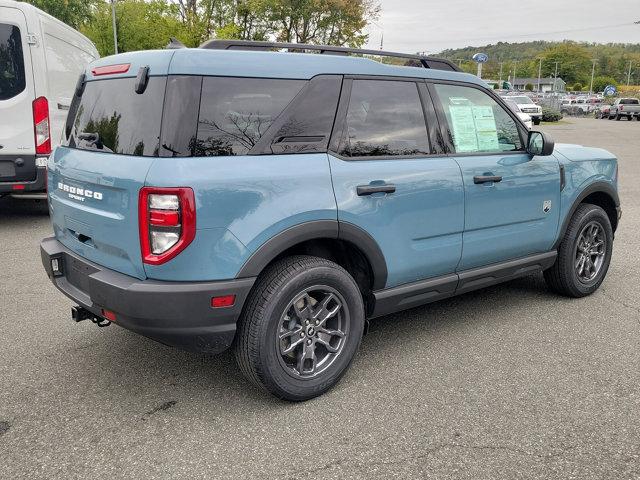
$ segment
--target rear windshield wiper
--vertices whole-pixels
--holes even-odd
[[[77,138],[88,143],[90,145],[95,145],[96,148],[102,150],[104,149],[104,145],[100,139],[99,133],[95,132],[78,132],[76,135]]]

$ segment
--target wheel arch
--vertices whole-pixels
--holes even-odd
[[[620,201],[617,191],[610,183],[604,182],[596,182],[583,189],[573,202],[564,219],[556,242],[554,248],[558,247],[564,236],[571,218],[580,204],[589,203],[599,206],[606,212],[609,218],[614,232],[616,231],[618,224],[618,209],[620,205]]]
[[[362,290],[365,286],[370,291],[382,289],[386,284],[388,272],[386,262],[382,251],[377,243],[366,231],[355,225],[335,220],[319,220],[302,223],[291,227],[273,236],[257,249],[242,266],[235,278],[255,277],[259,275],[269,264],[287,254],[306,253],[314,254],[334,261],[338,258],[343,258],[350,253],[362,256],[366,262],[369,273],[368,285],[364,285],[364,279],[356,279]],[[342,244],[345,248],[339,256],[335,248]]]

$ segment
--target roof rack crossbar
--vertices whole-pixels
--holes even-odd
[[[259,50],[268,51],[274,49],[282,49],[294,52],[315,51],[321,54],[338,55],[348,55],[352,54],[389,57],[409,60],[413,60],[420,64],[422,67],[441,70],[460,71],[457,65],[450,61],[445,59],[413,54],[399,53],[380,50],[373,50],[334,46],[271,42],[238,40],[210,40],[201,44],[199,48],[207,49],[226,50],[230,49],[249,50]]]

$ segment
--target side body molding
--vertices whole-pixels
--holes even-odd
[[[255,277],[260,274],[271,261],[287,249],[306,241],[317,239],[339,239],[349,242],[361,250],[370,263],[373,275],[373,289],[378,290],[384,288],[387,278],[387,268],[383,253],[377,243],[367,232],[352,224],[333,220],[318,220],[298,224],[283,231],[273,237],[266,242],[252,254],[239,271],[235,278]]]

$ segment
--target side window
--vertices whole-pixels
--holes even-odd
[[[413,82],[373,80],[354,80],[347,112],[345,134],[339,148],[339,154],[349,157],[374,156],[426,155],[430,152],[424,115],[417,87]]]
[[[435,84],[435,88],[443,108],[449,128],[456,153],[493,152],[520,151],[523,147],[518,125],[502,106],[495,101],[490,95],[476,88],[442,84]]]
[[[6,100],[12,98],[22,92],[25,88],[25,71],[20,31],[17,26],[5,24],[0,24],[0,100]]]
[[[302,80],[293,80],[217,77],[204,77],[202,84],[201,101],[196,140],[191,147],[192,156],[230,156],[247,154],[306,83]]]

